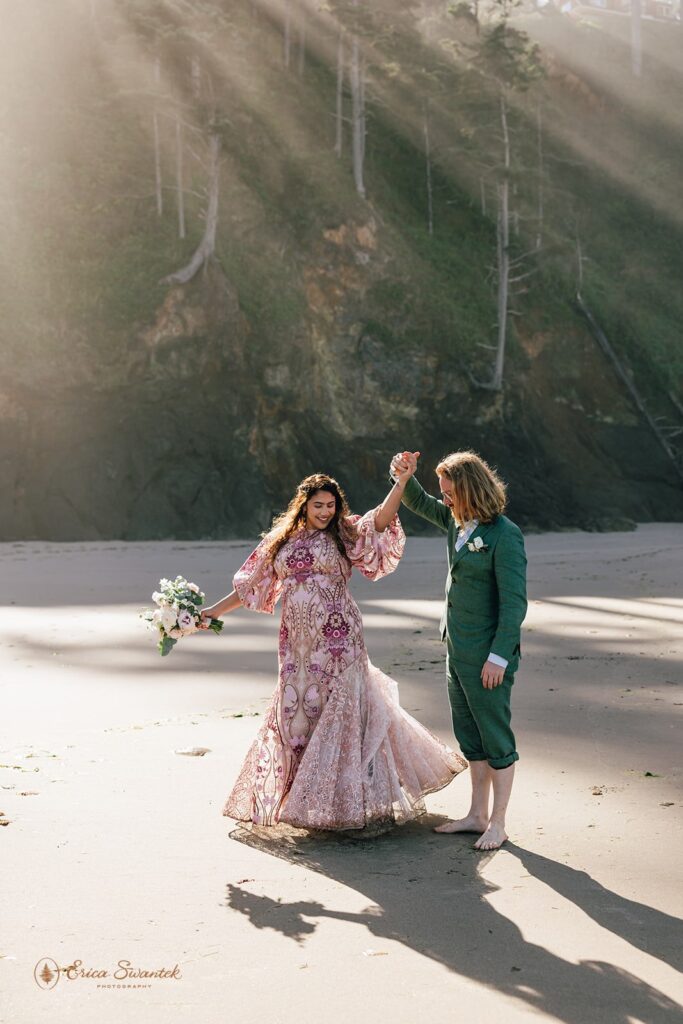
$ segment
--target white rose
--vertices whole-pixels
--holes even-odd
[[[166,631],[170,634],[171,629],[175,627],[176,623],[176,610],[172,607],[166,606],[159,610],[161,623]]]
[[[197,594],[202,593],[197,585],[193,583],[189,583],[187,586],[189,590]]]
[[[177,628],[173,628],[168,631],[168,634],[171,638],[176,639],[180,638],[183,635],[181,630]]]
[[[483,541],[481,537],[476,537],[474,540],[474,545],[476,549],[481,549],[483,546]]]
[[[161,605],[164,601],[164,597],[162,593],[155,591],[152,595],[152,599],[157,605]]]

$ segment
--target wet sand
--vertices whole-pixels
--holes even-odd
[[[138,615],[161,577],[180,573],[201,584],[211,602],[231,589],[231,576],[252,546],[245,543],[7,543],[0,545],[0,789],[2,877],[0,888],[0,1020],[20,1024],[120,1024],[125,1013],[152,1024],[191,1020],[248,1024],[386,1019],[403,1024],[429,1019],[485,1024],[543,1021],[668,1024],[681,1013],[681,759],[680,726],[683,641],[683,525],[659,524],[615,534],[560,533],[528,537],[530,603],[512,709],[521,757],[510,812],[510,843],[496,853],[477,854],[471,836],[436,836],[430,826],[467,809],[468,773],[427,799],[429,816],[378,838],[273,836],[244,831],[220,812],[275,682],[277,618],[240,611],[226,619],[225,632],[188,638],[163,660]],[[448,742],[452,740],[437,624],[446,565],[441,539],[411,539],[397,573],[376,584],[354,580],[372,660],[398,680],[403,706]],[[39,988],[32,972],[42,959],[109,973],[110,977],[60,977],[50,991]],[[146,971],[176,970],[176,977],[114,979],[119,960]],[[173,751],[194,746],[211,748],[204,757],[180,756]]]

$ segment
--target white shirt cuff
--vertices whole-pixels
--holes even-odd
[[[497,665],[504,668],[508,666],[508,661],[500,656],[493,653],[489,653],[488,660]]]

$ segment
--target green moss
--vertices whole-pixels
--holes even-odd
[[[237,248],[222,240],[217,255],[230,282],[237,290],[241,309],[249,321],[256,342],[271,346],[279,343],[299,322],[304,312],[305,302],[296,273],[296,268],[283,259],[272,254],[266,259],[263,251],[242,245]]]

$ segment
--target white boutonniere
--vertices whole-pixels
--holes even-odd
[[[468,542],[468,550],[475,552],[480,552],[484,551],[488,549],[488,545],[484,544],[481,537],[476,537],[473,542]]]

